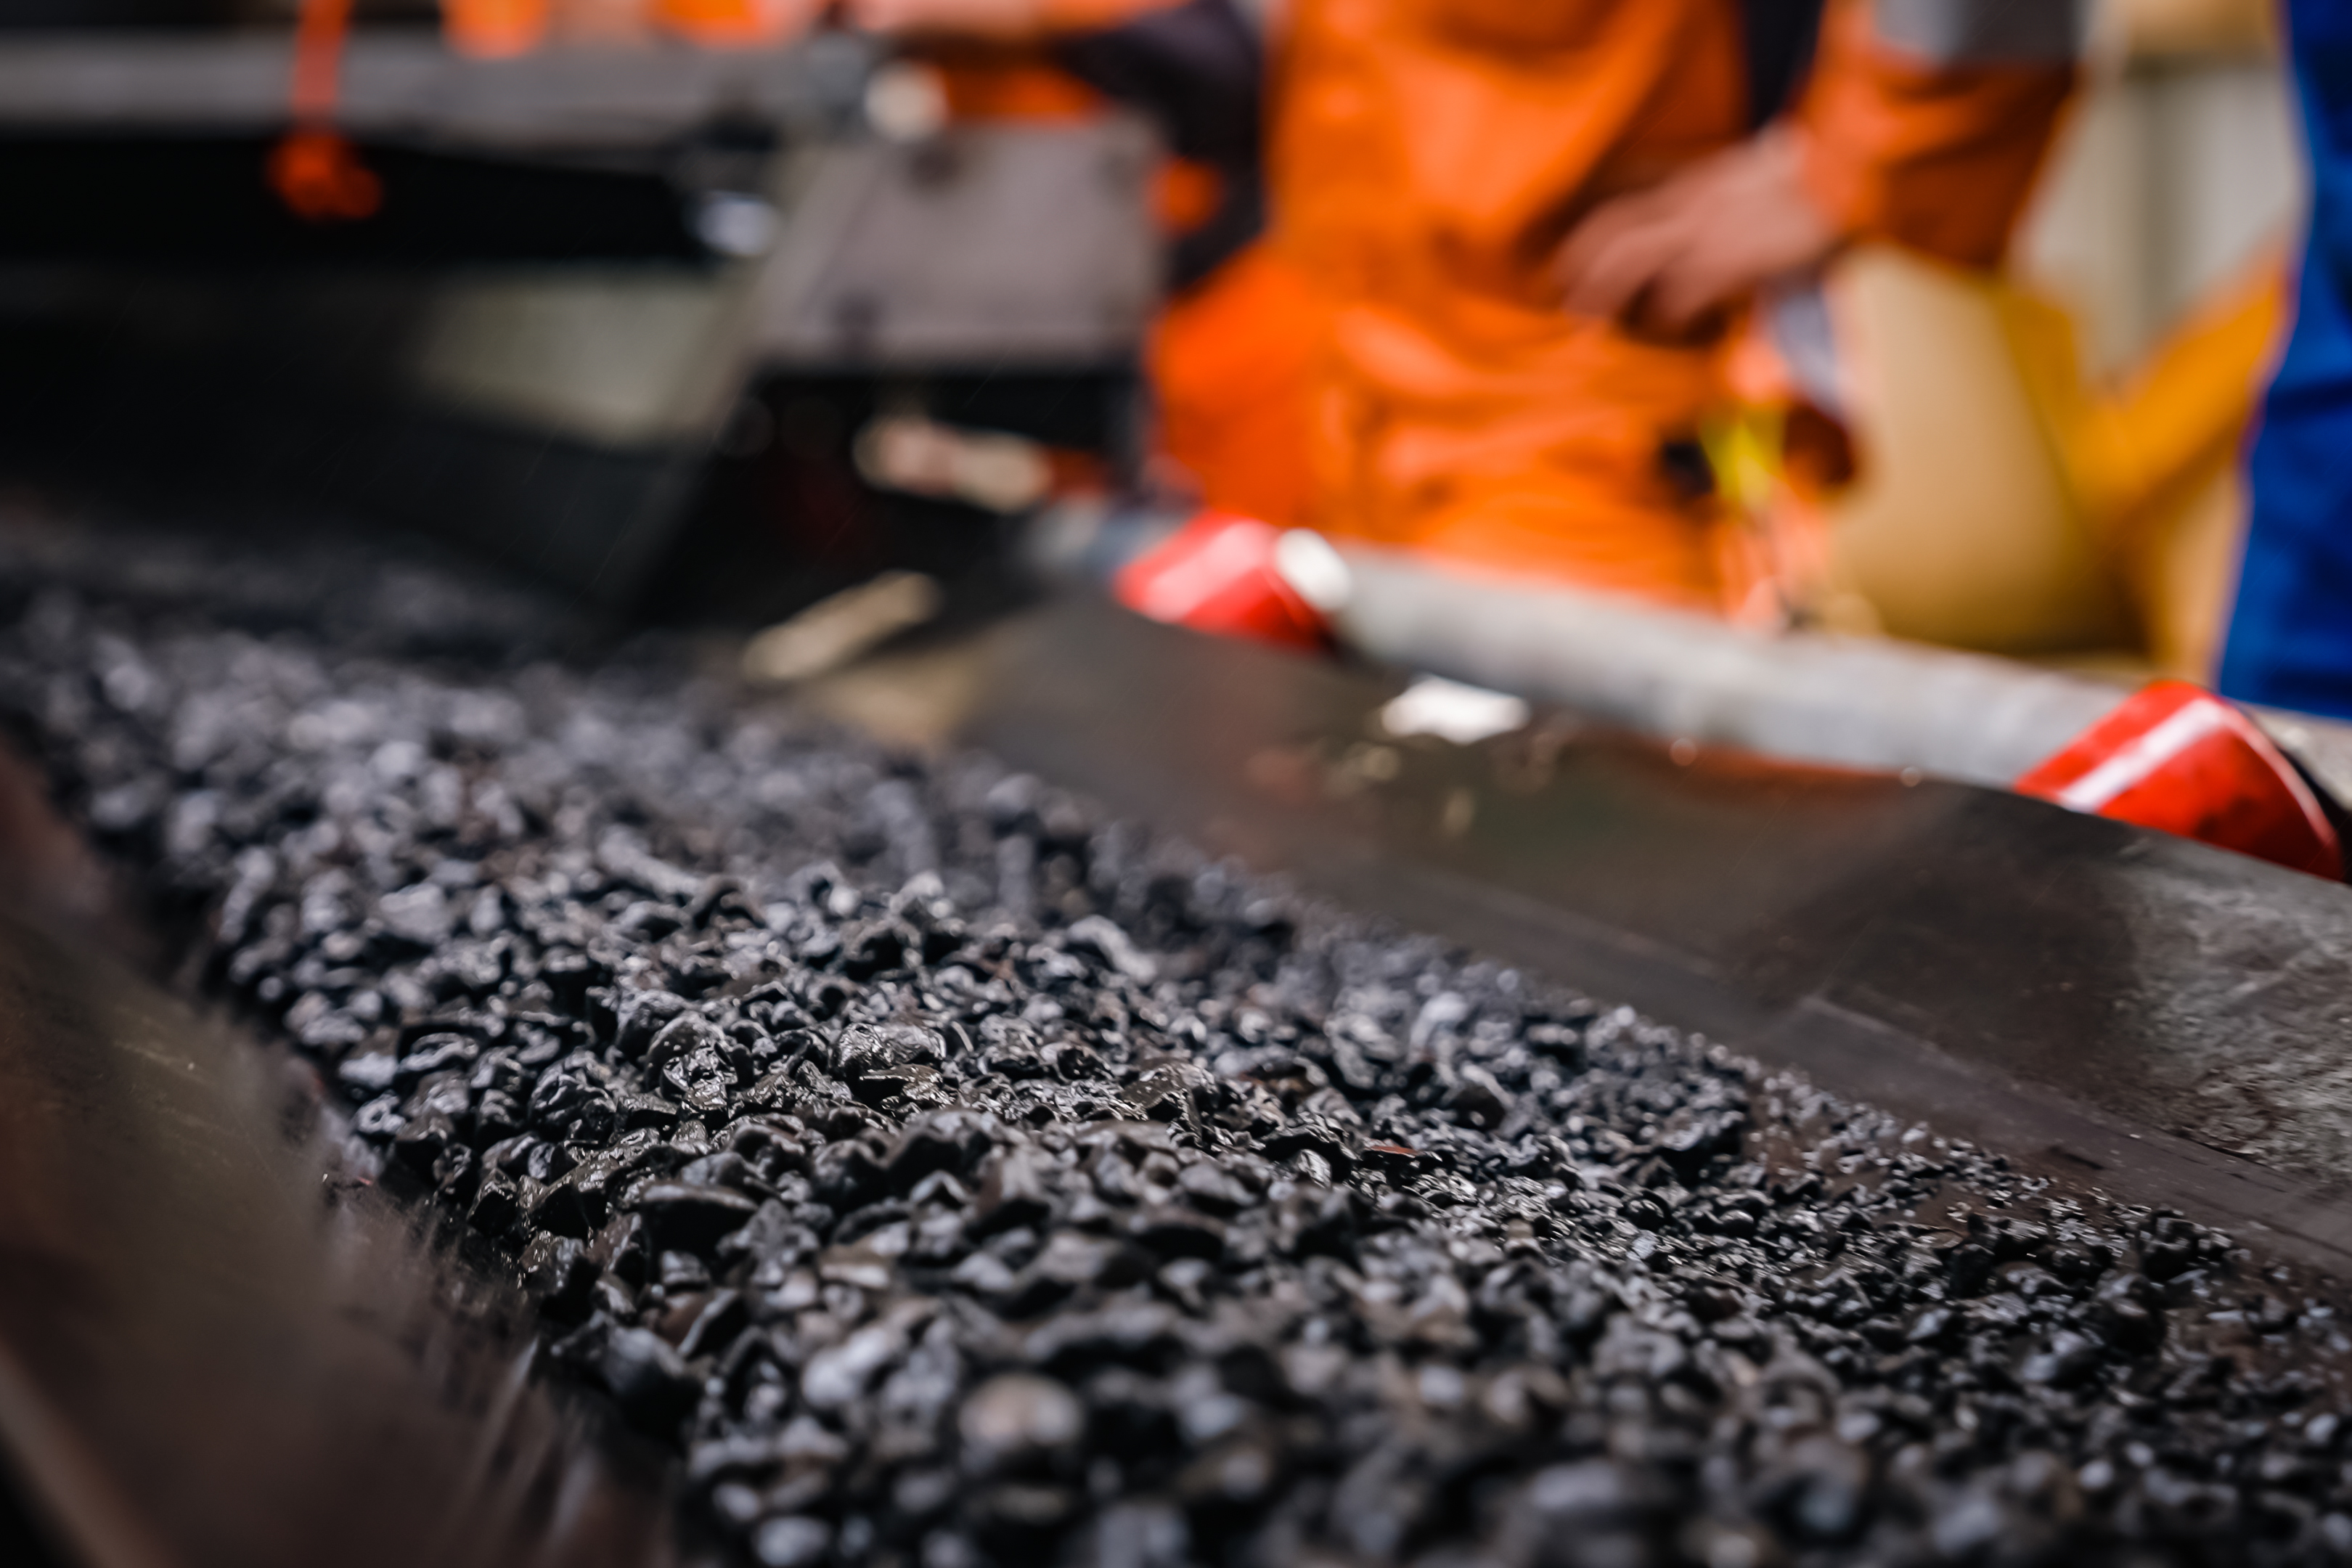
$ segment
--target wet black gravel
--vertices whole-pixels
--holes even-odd
[[[2312,1290],[2184,1219],[2058,1192],[1975,1150],[1429,940],[1351,922],[977,757],[898,758],[746,700],[677,645],[562,665],[562,617],[520,597],[373,555],[152,550],[30,536],[0,541],[0,718],[184,942],[184,983],[283,1031],[317,1065],[381,1175],[514,1263],[543,1301],[551,1359],[678,1450],[689,1503],[744,1559],[768,1564],[1362,1563],[1633,1568],[1638,1564],[2328,1563],[2352,1561],[2352,1433],[2338,1380],[2351,1347]]]

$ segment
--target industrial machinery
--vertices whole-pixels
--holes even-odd
[[[302,217],[268,184],[299,52],[284,29],[0,30],[0,277],[6,280],[11,447],[19,470],[87,486],[168,485],[192,473],[257,505],[332,510],[440,535],[617,606],[639,605],[701,495],[750,470],[753,485],[860,485],[847,447],[875,409],[919,410],[936,387],[973,424],[996,424],[1123,461],[1131,439],[1134,354],[1158,289],[1160,246],[1145,211],[1154,141],[1139,121],[1114,114],[1046,123],[892,119],[893,67],[870,43],[835,33],[785,51],[559,48],[501,60],[455,55],[429,27],[362,25],[341,45],[331,122],[380,190],[375,206],[354,218]],[[856,571],[871,521],[833,542]]]
[[[1324,1542],[1374,1561],[1465,1538],[1512,1562],[1699,1561],[1792,1542],[1830,1560],[1944,1540],[2021,1542],[2055,1560],[2131,1548],[2231,1561],[2325,1561],[2332,1470],[2259,1482],[2329,1447],[2346,1111],[2336,1081],[2347,916],[2340,884],[1997,791],[1651,742],[1552,710],[1468,746],[1425,733],[1393,678],[1163,627],[1079,600],[906,643],[771,700],[695,676],[691,653],[591,660],[545,602],[344,543],[235,545],[25,521],[12,534],[0,708],[39,769],[11,793],[16,907],[67,938],[7,927],[6,1147],[0,1431],[35,1527],[83,1562],[870,1560],[1117,1556],[1138,1531],[1167,1560]],[[227,1004],[238,1041],[110,968],[110,946]],[[2052,1463],[2077,1478],[2057,1500],[2018,1479]],[[106,858],[45,820],[48,794]]]
[[[1,461],[0,880],[0,1553],[89,1568],[227,1564],[1488,1564],[1510,1568],[1899,1563],[2339,1563],[2352,1557],[2348,1016],[2352,916],[2340,856],[2352,748],[2340,726],[1916,647],[1700,623],[1131,502],[1138,346],[1160,282],[1141,121],[942,122],[869,44],[829,33],[791,50],[455,55],[408,16],[362,13],[328,100],[289,96],[305,45],[206,14],[200,27],[0,30]],[[2158,832],[2118,804],[2180,757],[2229,752],[2303,837]],[[738,633],[857,581],[747,644]]]

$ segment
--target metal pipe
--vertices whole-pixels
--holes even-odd
[[[1891,771],[1907,769],[2001,787],[2063,745],[2120,700],[2115,686],[1995,658],[1896,642],[1804,632],[1766,635],[1704,617],[1570,589],[1457,574],[1391,552],[1345,546],[1352,589],[1331,618],[1342,641],[1378,661],[1549,701],[1647,733],[1829,764]]]
[[[2001,658],[1890,639],[1809,632],[1765,633],[1618,596],[1443,568],[1420,556],[1318,539],[1330,580],[1295,584],[1325,612],[1337,640],[1371,661],[1566,707],[1639,732],[1822,764],[1927,774],[2001,789],[2067,744],[2124,699],[2117,685]],[[1102,583],[1123,563],[1168,536],[1183,521],[1173,513],[1064,505],[1040,515],[1024,541],[1028,564],[1044,578]],[[2256,707],[2249,713],[2335,799],[2352,803],[2352,723]]]

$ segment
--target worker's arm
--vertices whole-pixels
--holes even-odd
[[[1966,264],[1987,265],[1999,258],[2073,81],[2080,9],[2074,0],[1830,0],[1811,79],[1792,115],[1652,189],[1603,204],[1569,236],[1558,267],[1568,308],[1668,337],[1699,331],[1764,283],[1817,268],[1848,242],[1883,239]]]
[[[1820,58],[1793,121],[1801,143],[1804,188],[1843,237],[1885,240],[1965,265],[1987,267],[1999,259],[2040,165],[2060,110],[2073,87],[2082,9],[2071,0],[1833,0],[1824,19]]]

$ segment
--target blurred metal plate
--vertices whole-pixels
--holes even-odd
[[[508,59],[477,59],[453,53],[431,27],[361,29],[345,45],[336,103],[337,123],[353,132],[544,152],[568,147],[595,150],[664,143],[715,118],[751,117],[772,121],[804,113],[836,91],[834,77],[862,71],[864,51],[855,47],[719,52],[670,42],[635,47],[544,49]],[[86,132],[103,130],[180,133],[275,130],[287,119],[292,55],[292,31],[257,28],[210,32],[118,30],[0,34],[0,126]]]
[[[666,1564],[675,1558],[661,1467],[582,1411],[553,1404],[537,1384],[519,1299],[420,1241],[414,1216],[335,1171],[331,1149],[312,1140],[315,1089],[290,1059],[219,1033],[129,975],[0,919],[0,1447],[68,1558],[99,1568],[580,1564]]]
[[[782,240],[762,278],[755,355],[764,364],[825,368],[1076,365],[1125,362],[1137,353],[1160,289],[1160,246],[1146,205],[1156,144],[1140,121],[1117,117],[1065,125],[961,125],[919,142],[849,142],[826,146],[810,157],[797,185]]]

